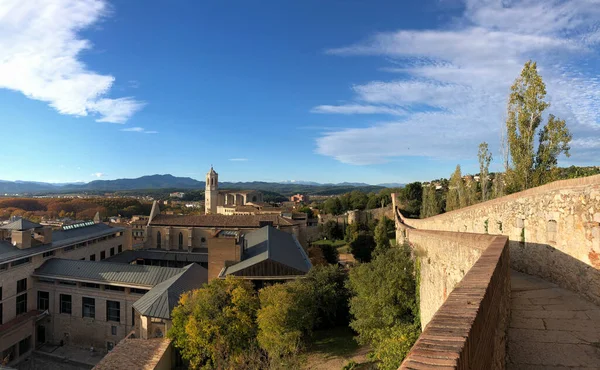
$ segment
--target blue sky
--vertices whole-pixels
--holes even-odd
[[[370,183],[405,182],[449,176],[458,162],[465,172],[477,172],[477,145],[487,140],[495,156],[494,169],[500,169],[499,137],[505,113],[508,90],[526,59],[535,59],[546,82],[552,113],[566,120],[573,133],[572,158],[560,160],[561,165],[596,165],[600,147],[600,0],[544,1],[447,0],[409,1],[141,1],[63,0],[34,2],[0,1],[0,126],[6,135],[0,153],[0,179],[60,182],[119,178],[164,173],[201,179],[212,163],[223,181],[255,181],[308,180],[324,182],[360,181]]]

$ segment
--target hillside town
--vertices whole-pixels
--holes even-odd
[[[241,1],[0,0],[0,212],[0,370],[600,370],[600,0]]]

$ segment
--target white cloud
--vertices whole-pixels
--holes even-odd
[[[107,174],[105,174],[101,172],[97,172],[90,175],[93,177],[100,178],[105,176]]]
[[[233,158],[229,159],[229,161],[240,162],[244,161],[248,161],[248,159],[246,158]]]
[[[149,134],[156,134],[159,132],[157,131],[148,131],[141,127],[128,127],[130,128],[125,128],[120,130],[120,131],[129,132],[133,132]]]
[[[26,2],[18,0],[5,0],[0,3],[0,87],[20,92],[29,98],[46,102],[61,114],[80,116],[95,115],[98,122],[124,123],[145,104],[131,97],[115,98],[107,97],[115,80],[113,76],[100,74],[90,70],[79,58],[82,51],[93,48],[91,42],[81,38],[78,33],[100,21],[108,12],[105,0],[63,0]]]
[[[392,108],[381,106],[366,105],[352,104],[346,105],[321,105],[314,108],[310,111],[314,113],[331,114],[381,114],[398,115],[402,115],[406,113],[403,109],[397,108]]]
[[[368,106],[372,113],[397,109],[408,113],[397,121],[376,123],[369,127],[355,127],[323,133],[317,140],[317,152],[347,163],[360,164],[380,163],[399,156],[423,156],[437,158],[475,158],[479,142],[486,140],[494,148],[498,142],[498,131],[503,123],[510,86],[528,59],[535,60],[547,86],[548,98],[552,105],[548,111],[566,120],[574,135],[572,161],[577,161],[577,147],[583,145],[589,150],[590,143],[577,140],[591,135],[590,140],[600,141],[600,79],[593,65],[598,55],[600,0],[573,0],[569,2],[526,0],[506,2],[493,0],[475,1],[467,0],[463,16],[453,22],[450,28],[431,30],[404,30],[377,34],[363,42],[329,50],[328,54],[345,56],[364,55],[383,57],[393,65],[381,70],[401,74],[401,78],[388,81],[373,81],[353,86],[354,101],[345,106]],[[327,113],[368,114],[365,110],[336,109],[334,105]],[[320,113],[321,107],[332,107],[322,104],[311,111]]]

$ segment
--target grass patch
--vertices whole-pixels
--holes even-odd
[[[314,245],[331,245],[334,247],[340,247],[346,245],[346,242],[343,240],[334,240],[336,241],[328,240],[321,240],[317,241],[311,243]]]
[[[328,357],[347,357],[352,355],[359,349],[359,345],[354,339],[355,333],[348,327],[341,327],[332,329],[316,331],[313,335],[312,342],[309,348],[309,352],[316,352],[324,354]]]

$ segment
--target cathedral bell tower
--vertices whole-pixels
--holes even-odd
[[[218,173],[216,173],[211,164],[211,168],[206,176],[205,199],[205,214],[217,214],[218,192]]]

